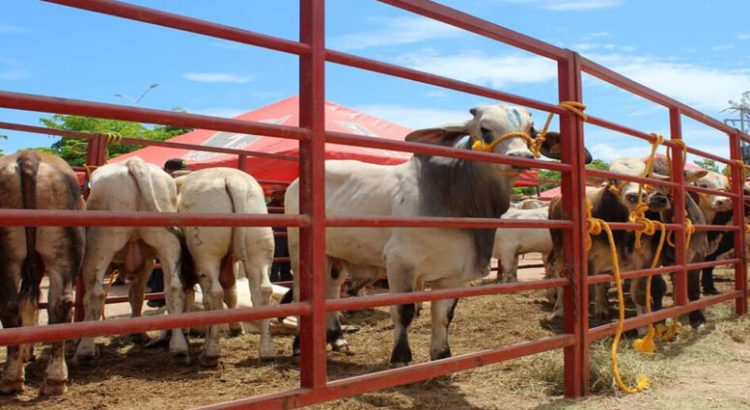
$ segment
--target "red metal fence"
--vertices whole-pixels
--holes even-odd
[[[5,108],[78,115],[296,139],[300,144],[300,215],[242,215],[121,212],[4,210],[0,225],[163,226],[295,226],[301,228],[301,302],[282,306],[247,308],[155,317],[86,322],[26,329],[13,328],[0,330],[0,345],[51,341],[268,318],[301,314],[301,383],[300,388],[212,406],[216,408],[283,408],[306,405],[403,384],[552,349],[564,348],[565,395],[572,398],[587,394],[589,383],[589,348],[591,341],[614,333],[614,323],[588,329],[588,285],[614,279],[609,275],[587,276],[584,212],[585,175],[609,177],[612,173],[584,169],[583,120],[559,106],[460,81],[326,49],[324,39],[324,0],[300,0],[300,41],[295,42],[188,17],[109,0],[47,0],[50,2],[264,48],[299,56],[300,127],[290,127],[206,116],[0,91],[0,105]],[[417,227],[543,227],[564,229],[565,278],[447,290],[384,295],[325,301],[325,228],[332,226]],[[511,221],[490,219],[373,217],[326,217],[323,197],[324,147],[327,142],[558,170],[562,173],[563,206],[570,221]],[[381,371],[331,382],[327,381],[325,318],[327,312],[415,302],[552,288],[564,286],[564,328],[560,335],[393,370]],[[326,131],[324,125],[325,62],[362,69],[559,114],[563,140],[562,163],[552,163],[416,143],[392,141]],[[740,142],[750,138],[716,120],[576,54],[444,6],[426,0],[380,0],[388,4],[545,57],[557,62],[559,101],[582,101],[582,73],[586,73],[670,109],[670,138],[663,143],[678,154],[682,116],[687,116],[729,136],[731,160],[688,147],[688,152],[718,161],[732,168],[732,192],[721,192],[685,185],[681,173],[675,172],[670,182],[618,175],[619,179],[644,182],[673,189],[676,209],[684,209],[683,197],[686,191],[724,195],[734,199],[734,225],[728,227],[696,226],[700,230],[719,229],[734,231],[737,257],[717,262],[687,263],[685,248],[685,216],[678,211],[668,229],[676,231],[676,265],[624,273],[623,278],[677,272],[676,306],[626,320],[626,330],[718,303],[735,300],[737,314],[747,312],[747,283],[745,257],[742,175]],[[735,266],[736,291],[688,303],[686,270],[726,264]],[[88,160],[91,165],[105,162],[106,136],[44,130],[37,127],[0,123],[2,128],[61,135],[88,139]],[[122,142],[176,147],[236,154],[243,158],[264,153],[123,138]],[[651,142],[654,136],[589,115],[589,123]],[[683,169],[683,155],[672,155],[672,169]],[[613,229],[635,229],[640,225],[618,222]]]

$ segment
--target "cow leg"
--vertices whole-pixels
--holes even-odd
[[[214,260],[196,260],[196,269],[203,296],[203,303],[206,311],[223,309],[223,301],[224,291],[219,281],[219,277],[220,261]],[[199,359],[202,366],[209,367],[213,367],[218,365],[218,359],[220,356],[220,325],[209,325],[206,335],[203,350]]]
[[[702,270],[701,283],[704,295],[717,295],[721,293],[716,289],[714,282],[714,278],[713,274],[714,268],[712,267],[707,267]],[[715,260],[715,258],[707,259],[708,260]]]
[[[507,278],[506,282],[509,283],[516,282],[518,281],[517,274],[518,264],[519,259],[518,255],[514,254],[512,258],[510,258],[511,261],[510,266],[507,272],[506,273]]]
[[[92,321],[99,320],[104,297],[103,282],[104,275],[108,269],[112,259],[117,252],[124,247],[132,231],[119,228],[90,228],[87,232],[86,252],[82,270],[82,275],[86,290],[83,301],[85,315],[83,320]],[[92,359],[97,356],[96,346],[93,338],[87,337],[81,339],[77,346],[74,361],[78,362]]]
[[[432,333],[430,354],[431,360],[437,360],[451,357],[451,352],[448,341],[448,328],[453,318],[458,299],[446,299],[444,300],[434,300],[431,304]],[[460,287],[460,283],[440,281],[439,283],[432,283],[432,289],[447,289]]]
[[[700,299],[700,295],[701,291],[700,286],[700,278],[701,270],[692,270],[688,272],[688,297],[690,301],[694,301]],[[702,310],[696,310],[689,313],[689,319],[692,327],[697,328],[704,324],[706,321],[704,314]]]
[[[639,316],[647,313],[646,304],[650,302],[646,300],[646,287],[647,281],[651,279],[647,277],[641,277],[639,278],[631,279],[630,284],[630,291],[631,299],[635,305],[637,314]],[[643,337],[646,333],[647,329],[644,327],[640,327],[637,329],[639,336]]]
[[[129,302],[131,306],[131,317],[140,317],[142,314],[144,298],[146,283],[153,269],[154,263],[153,255],[147,254],[145,257],[143,269],[136,274],[135,279],[129,286]],[[148,335],[145,333],[135,333],[130,336],[133,342],[137,344],[143,344],[148,343],[149,339]]]
[[[161,237],[160,247],[156,248],[153,244],[149,243],[155,250],[160,261],[163,273],[164,287],[167,310],[169,314],[177,314],[185,312],[185,294],[178,266],[180,258],[181,247],[178,239],[171,233],[165,231]],[[187,341],[181,328],[176,328],[171,330],[169,349],[170,353],[176,358],[183,358],[185,363],[189,362],[189,353]]]
[[[331,346],[333,351],[340,351],[349,352],[348,342],[344,338],[338,312],[332,312],[327,314],[327,341]],[[346,276],[340,266],[332,266],[329,261],[327,271],[331,275],[326,284],[326,299],[338,299],[340,296],[340,290]]]
[[[237,307],[238,301],[236,282],[228,288],[224,290],[223,300],[226,305],[228,309],[233,309]],[[244,332],[244,330],[241,322],[233,322],[229,324],[230,337],[236,337],[242,335]]]
[[[268,274],[272,263],[273,253],[266,255],[261,252],[256,253],[247,258],[248,264],[245,268],[248,279],[250,293],[253,306],[269,306],[273,290]],[[260,331],[259,352],[260,359],[272,359],[276,357],[276,349],[270,334],[270,319],[264,319],[259,322]]]
[[[663,309],[663,298],[666,293],[667,289],[666,281],[664,279],[662,275],[652,275],[651,278],[651,286],[652,308],[653,311],[657,311]]]
[[[390,360],[391,367],[400,367],[408,365],[412,360],[412,352],[409,345],[408,338],[408,329],[415,315],[415,305],[414,303],[399,305],[390,307],[392,320],[394,325],[394,345]],[[415,286],[415,278],[411,271],[398,267],[392,268],[390,265],[387,270],[390,293],[412,292]]]
[[[8,267],[9,277],[0,278],[3,282],[0,286],[0,320],[5,329],[22,326],[17,302],[21,265],[17,263],[11,263]],[[7,345],[7,355],[2,380],[0,380],[0,393],[5,394],[11,394],[23,391],[25,375],[24,362],[21,346],[15,345]]]
[[[607,296],[607,292],[608,288],[607,284],[602,283],[594,285],[595,291],[595,297],[594,314],[596,318],[601,319],[609,319],[609,313]]]
[[[69,267],[61,271],[48,268],[49,279],[48,308],[49,324],[68,323],[72,322],[72,309],[74,304],[73,287],[74,279],[77,267]],[[68,370],[65,358],[65,342],[52,342],[52,350],[45,374],[45,380],[41,390],[41,396],[62,395],[66,390],[66,383],[68,379]]]

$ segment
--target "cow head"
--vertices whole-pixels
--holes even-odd
[[[714,190],[729,191],[729,182],[726,176],[716,172],[702,170],[704,171],[696,171],[691,177],[691,182],[696,186]],[[731,198],[720,195],[698,193],[698,205],[705,213],[709,214],[731,210],[733,203]]]
[[[506,137],[509,133],[520,132],[533,138],[537,137],[537,132],[534,128],[531,114],[523,108],[503,105],[481,105],[470,110],[472,118],[462,124],[455,124],[415,131],[406,136],[406,141],[423,142],[468,149],[477,146],[491,147],[491,151],[498,154],[531,159],[535,156],[529,148],[527,140],[519,136]],[[560,145],[562,141],[558,132],[547,132],[545,140],[540,149],[541,153],[549,158],[560,159],[561,153]],[[522,168],[503,164],[494,164],[499,168],[507,169],[522,170]],[[592,157],[586,150],[587,162]]]

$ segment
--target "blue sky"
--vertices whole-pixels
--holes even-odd
[[[176,107],[203,114],[233,116],[297,93],[297,61],[294,56],[37,1],[0,1],[0,89],[122,104],[133,104],[125,95],[135,99],[152,84],[159,84],[140,101],[140,106],[164,109]],[[720,119],[729,115],[721,112],[729,99],[739,100],[741,93],[750,89],[750,3],[741,0],[719,2],[664,0],[447,0],[442,3],[562,47],[569,48]],[[369,0],[327,0],[327,47],[468,81],[549,102],[557,102],[556,73],[554,62]],[[471,106],[492,101],[461,93],[329,64],[326,88],[327,99],[414,128],[464,120]],[[136,3],[294,40],[298,37],[298,0],[261,1],[143,0]],[[584,77],[584,99],[591,113],[644,131],[668,134],[667,111],[590,77]],[[588,125],[585,139],[596,157],[610,159],[617,156],[646,154],[647,143]],[[720,155],[727,152],[725,137],[686,118],[683,125],[686,140],[694,146]],[[0,142],[6,153],[23,147],[50,146],[53,138],[1,130],[10,139]],[[36,125],[47,114],[0,109],[0,120]],[[543,121],[545,113],[533,112],[538,122]]]

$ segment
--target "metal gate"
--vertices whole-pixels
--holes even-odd
[[[748,136],[689,107],[576,54],[431,1],[421,0],[379,0],[387,4],[533,53],[557,62],[559,101],[582,101],[582,72],[667,108],[670,114],[670,138],[663,143],[675,152],[681,152],[681,116],[689,117],[727,135],[732,156],[728,159],[688,147],[686,151],[730,166],[733,185],[729,193],[686,185],[680,172],[674,173],[671,182],[584,169],[583,120],[563,107],[456,80],[324,48],[324,0],[300,0],[300,41],[292,41],[197,19],[110,0],[46,0],[59,4],[299,56],[300,126],[293,127],[28,94],[0,91],[0,106],[14,109],[105,118],[297,139],[300,145],[300,215],[246,215],[85,211],[3,210],[2,226],[270,226],[301,227],[301,302],[285,305],[58,325],[30,328],[16,328],[0,330],[0,346],[139,332],[153,330],[301,315],[300,388],[218,404],[211,408],[286,408],[312,404],[399,385],[558,348],[564,351],[566,397],[585,396],[589,385],[589,347],[592,341],[614,333],[615,323],[588,329],[588,285],[613,280],[611,275],[587,276],[585,241],[584,176],[614,177],[673,189],[676,209],[684,209],[684,194],[689,191],[726,196],[734,200],[734,225],[721,227],[706,225],[694,226],[699,230],[725,230],[735,232],[735,258],[714,262],[688,263],[685,248],[685,215],[679,211],[667,228],[676,231],[676,265],[623,273],[623,279],[676,272],[676,306],[626,320],[626,330],[732,299],[739,315],[747,312],[747,285],[744,234],[743,167],[741,161],[741,141],[750,142]],[[325,300],[325,227],[487,227],[558,228],[564,230],[565,278],[457,289]],[[372,217],[326,217],[324,203],[324,156],[325,142],[556,170],[562,173],[563,206],[569,221],[509,221],[492,219]],[[325,67],[327,62],[379,73],[559,114],[561,134],[565,136],[560,164],[416,143],[392,141],[327,131],[323,122]],[[329,382],[327,378],[325,313],[449,298],[458,298],[552,288],[563,286],[565,318],[561,335],[397,369],[381,371]],[[735,266],[735,291],[690,302],[687,297],[687,270],[729,264]],[[0,123],[2,128],[88,139],[88,163],[102,165],[108,137],[103,135],[52,131],[38,127]],[[248,156],[269,155],[246,151],[126,138],[121,142],[238,154],[241,165]],[[586,122],[651,142],[655,136],[589,115]],[[672,155],[672,169],[683,169],[683,155]],[[640,224],[612,223],[612,229],[637,229]]]

